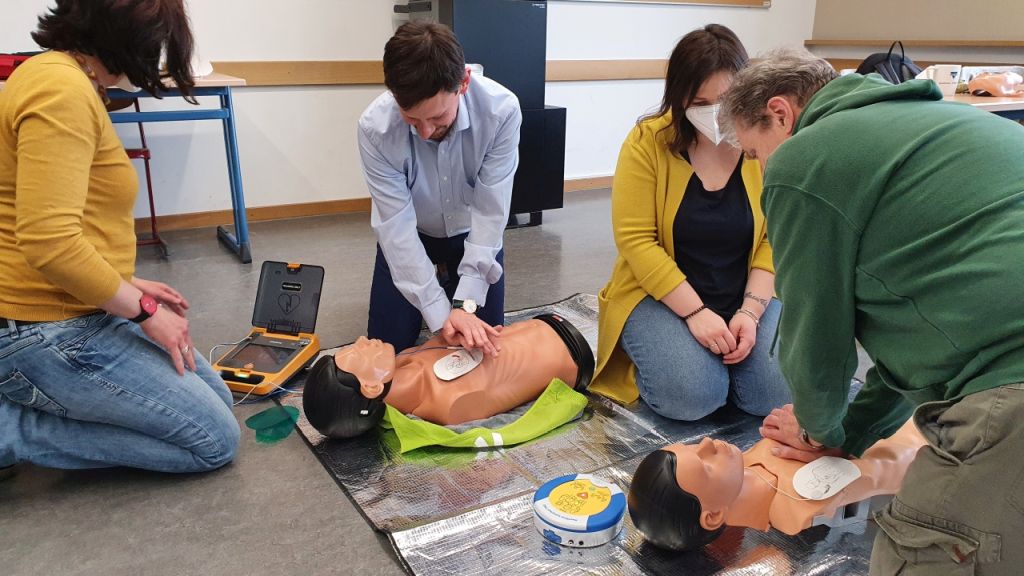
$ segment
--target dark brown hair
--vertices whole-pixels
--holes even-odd
[[[442,91],[457,93],[465,75],[465,61],[463,49],[452,31],[446,26],[436,23],[415,21],[403,24],[386,44],[383,60],[385,83],[402,109],[409,109]]]
[[[668,63],[663,101],[658,111],[642,118],[641,121],[661,116],[671,112],[674,137],[668,148],[674,153],[681,156],[696,137],[696,130],[685,116],[685,110],[693,101],[702,84],[717,72],[726,71],[736,73],[748,64],[748,54],[736,34],[726,27],[718,24],[710,24],[688,33],[677,43]]]
[[[135,85],[158,97],[165,91],[161,78],[171,77],[184,96],[192,102],[191,95],[194,83],[190,69],[193,49],[193,39],[183,0],[55,0],[56,5],[39,18],[38,30],[32,34],[32,39],[44,49],[76,52],[98,58],[110,73],[116,75],[124,74]],[[166,50],[166,73],[159,71],[161,50]]]

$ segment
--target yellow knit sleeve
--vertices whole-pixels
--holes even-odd
[[[45,276],[48,280],[85,304],[99,305],[113,297],[121,281],[120,275],[82,235],[82,220],[89,189],[90,173],[100,138],[105,111],[93,87],[78,70],[68,66],[50,65],[38,67],[32,77],[22,78],[18,88],[14,127],[17,137],[17,167],[15,201],[17,242],[26,262]]]
[[[753,244],[753,253],[751,259],[751,269],[760,269],[774,274],[773,253],[767,236],[767,225],[761,201],[763,190],[763,177],[758,160],[744,159],[742,169],[744,186],[747,190],[751,208],[754,212],[754,220],[755,224],[754,232],[760,235]]]
[[[761,239],[755,251],[752,259],[751,268],[761,269],[774,274],[775,272],[773,261],[773,252],[768,240],[766,230],[762,235]]]
[[[685,277],[674,260],[659,242],[657,204],[657,164],[655,156],[655,134],[651,128],[642,125],[635,127],[621,148],[612,187],[612,220],[614,237],[618,250],[642,288],[654,298],[660,300],[684,281]]]

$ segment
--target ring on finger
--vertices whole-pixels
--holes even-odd
[[[190,346],[186,344],[186,345],[181,348],[181,352],[184,354],[188,354],[190,350]]]

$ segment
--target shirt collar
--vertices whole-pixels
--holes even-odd
[[[466,94],[459,95],[459,107],[456,120],[453,129],[458,132],[468,129],[471,124],[470,115],[467,106]]]

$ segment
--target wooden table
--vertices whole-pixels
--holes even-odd
[[[947,96],[944,100],[969,104],[986,111],[1014,120],[1024,120],[1024,96],[1018,97],[992,97],[974,96],[963,94],[961,95]]]

